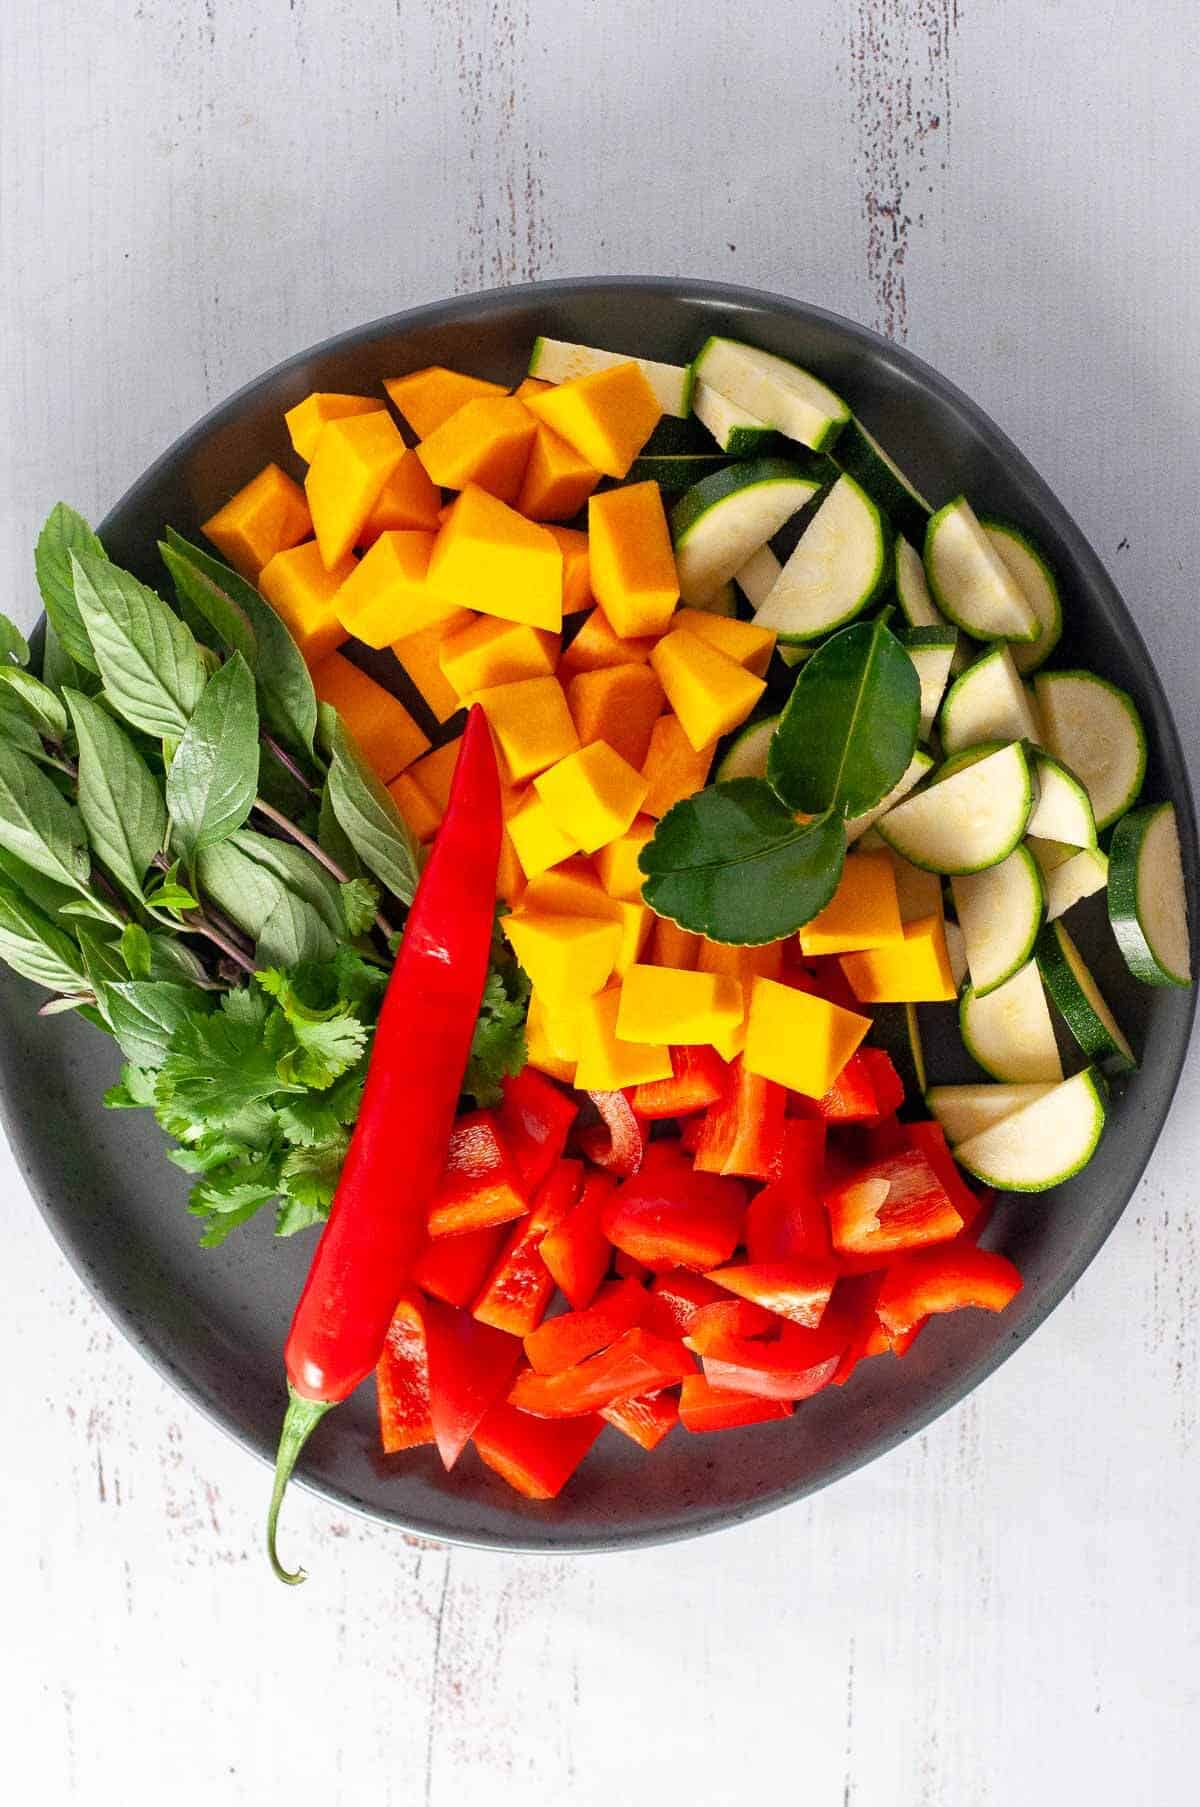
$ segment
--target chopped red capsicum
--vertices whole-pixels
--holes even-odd
[[[375,1371],[382,1445],[384,1453],[391,1454],[433,1442],[434,1434],[430,1411],[430,1388],[422,1301],[413,1293],[399,1300]]]
[[[880,1115],[880,1107],[869,1062],[865,1057],[868,1051],[860,1047],[849,1059],[832,1086],[816,1104],[817,1111],[824,1120],[831,1123],[868,1122]]]
[[[701,1306],[693,1315],[684,1339],[693,1352],[702,1355],[730,1338],[761,1338],[777,1335],[782,1324],[776,1315],[752,1301],[729,1297],[722,1294],[714,1302]]]
[[[640,1172],[617,1188],[603,1210],[602,1227],[609,1241],[657,1272],[676,1267],[706,1270],[729,1260],[740,1238],[746,1203],[745,1189],[738,1181],[695,1171],[674,1143],[652,1143]]]
[[[643,1118],[654,1120],[679,1118],[704,1109],[721,1098],[727,1065],[712,1048],[698,1045],[670,1048],[673,1076],[669,1079],[644,1083],[636,1087],[633,1094],[633,1108]]]
[[[876,1305],[884,1274],[877,1272],[842,1276],[838,1280],[822,1322],[822,1328],[829,1333],[836,1333],[844,1337],[845,1345],[833,1378],[834,1384],[843,1385],[849,1380],[860,1361],[870,1356],[887,1352],[890,1345],[877,1317]]]
[[[532,1368],[541,1374],[553,1374],[574,1366],[613,1343],[624,1333],[643,1321],[649,1295],[635,1279],[626,1279],[603,1285],[594,1302],[583,1310],[561,1314],[547,1321],[524,1338],[525,1355]]]
[[[962,1220],[925,1155],[920,1150],[910,1148],[871,1163],[829,1191],[826,1198],[835,1250],[855,1255],[873,1256],[951,1239],[962,1229]]]
[[[509,1232],[503,1250],[475,1289],[473,1315],[481,1321],[520,1337],[535,1329],[542,1320],[556,1284],[541,1254],[543,1239],[567,1217],[579,1194],[584,1173],[580,1161],[560,1160],[534,1198],[529,1214]],[[467,1238],[446,1238],[431,1246],[435,1249],[448,1249]],[[491,1233],[503,1238],[506,1232],[501,1228]]]
[[[494,1405],[474,1431],[473,1442],[481,1460],[524,1497],[535,1500],[554,1499],[583,1460],[604,1427],[600,1416],[583,1416],[554,1422],[532,1417],[501,1400]]]
[[[460,1116],[450,1136],[445,1171],[431,1203],[427,1222],[431,1237],[454,1235],[507,1222],[525,1214],[529,1202],[521,1175],[505,1144],[496,1111],[478,1110]]]
[[[968,1243],[957,1243],[950,1246],[917,1250],[894,1261],[887,1270],[876,1306],[880,1322],[893,1342],[918,1326],[927,1316],[973,1306],[996,1312],[1003,1310],[1022,1287],[1021,1277],[1013,1263],[1000,1254],[984,1251]]]
[[[697,1312],[704,1306],[715,1303],[727,1303],[722,1291],[702,1275],[685,1269],[675,1269],[657,1275],[650,1285],[650,1300],[645,1321],[648,1327],[665,1336],[687,1334]]]
[[[685,1429],[692,1433],[719,1431],[791,1416],[791,1404],[784,1400],[753,1396],[715,1387],[702,1375],[692,1375],[683,1380],[679,1402],[679,1418]]]
[[[553,1418],[574,1416],[599,1410],[619,1399],[635,1398],[675,1384],[696,1370],[693,1360],[677,1340],[661,1338],[641,1327],[628,1331],[609,1348],[574,1367],[552,1375],[542,1375],[529,1368],[518,1375],[508,1395],[510,1403],[537,1416]]]
[[[581,1130],[579,1140],[582,1150],[591,1161],[617,1175],[628,1176],[638,1172],[647,1146],[645,1132],[627,1093],[618,1091],[592,1091],[587,1094],[600,1115],[601,1122]]]
[[[856,1051],[866,1061],[881,1117],[894,1115],[905,1103],[904,1084],[891,1058],[885,1050],[867,1046]]]
[[[445,1469],[451,1469],[487,1411],[505,1395],[522,1357],[520,1340],[480,1322],[464,1312],[430,1299],[424,1309],[430,1385],[430,1411],[435,1439]]]
[[[561,1088],[535,1068],[528,1065],[517,1075],[503,1081],[503,1097],[499,1112],[499,1127],[504,1143],[520,1174],[526,1195],[532,1199],[563,1155],[568,1135],[578,1113],[578,1106]]]
[[[834,1264],[800,1260],[743,1263],[710,1271],[708,1277],[718,1285],[786,1320],[810,1327],[820,1324],[838,1276]]]
[[[767,1185],[750,1201],[745,1222],[745,1240],[750,1262],[802,1260],[827,1261],[833,1258],[829,1224],[822,1196],[826,1131],[824,1121],[790,1119],[785,1126],[783,1169],[780,1177]]]
[[[546,1267],[573,1307],[580,1310],[591,1302],[607,1272],[613,1252],[601,1226],[601,1219],[614,1186],[613,1180],[604,1172],[587,1173],[579,1200],[558,1225],[543,1238],[539,1252]]]
[[[787,1323],[778,1338],[771,1341],[729,1337],[717,1338],[702,1357],[705,1376],[713,1386],[738,1392],[794,1401],[808,1398],[828,1384],[836,1373],[844,1347],[844,1336],[836,1330],[811,1329]]]
[[[768,1180],[779,1172],[783,1156],[785,1119],[788,1094],[784,1086],[747,1071],[740,1055],[727,1067],[721,1097],[708,1109],[696,1151],[696,1171]]]
[[[673,1393],[662,1391],[656,1394],[614,1402],[601,1410],[600,1417],[648,1452],[654,1450],[679,1420],[679,1406]]]
[[[906,1140],[922,1152],[940,1181],[961,1219],[964,1230],[973,1225],[983,1206],[984,1194],[978,1194],[969,1186],[951,1152],[942,1125],[934,1120],[907,1123],[903,1126]]]
[[[413,1272],[414,1281],[427,1293],[449,1304],[466,1307],[471,1305],[495,1261],[506,1232],[504,1225],[496,1225],[458,1235],[431,1239],[416,1261]]]

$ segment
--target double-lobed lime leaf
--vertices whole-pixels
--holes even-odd
[[[154,738],[174,741],[183,736],[209,677],[201,650],[189,629],[155,592],[99,555],[73,552],[74,596],[108,700],[126,721]]]
[[[164,844],[168,816],[161,786],[129,736],[101,704],[69,688],[64,693],[79,748],[78,800],[81,815],[95,856],[130,894],[141,899],[146,872]]]
[[[166,796],[174,846],[189,864],[199,851],[226,839],[247,821],[256,795],[259,766],[258,716],[253,675],[241,652],[235,652],[208,682],[174,753],[166,778]]]

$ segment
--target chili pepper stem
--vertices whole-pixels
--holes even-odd
[[[301,1584],[307,1577],[303,1568],[290,1573],[280,1564],[276,1546],[278,1517],[286,1489],[300,1454],[314,1428],[334,1402],[312,1400],[301,1395],[289,1386],[289,1402],[278,1446],[274,1482],[267,1520],[267,1550],[273,1572],[279,1580],[289,1585]]]

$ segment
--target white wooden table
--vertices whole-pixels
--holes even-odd
[[[1123,587],[1166,678],[1186,741],[1200,749],[1196,624],[1196,485],[1200,462],[1200,333],[1195,0],[1157,0],[1150,19],[1115,0],[654,0],[190,0],[6,0],[0,11],[0,605],[33,622],[30,548],[40,518],[61,494],[96,518],[148,461],[211,403],[292,349],[405,304],[498,282],[623,270],[727,277],[808,297],[902,337],[973,394],[1017,439],[1077,516]],[[292,1495],[288,1545],[306,1551],[315,1579],[299,1594],[274,1585],[259,1554],[265,1476],[126,1349],[79,1289],[0,1152],[3,1266],[0,1705],[5,1799],[40,1803],[448,1807],[720,1804],[759,1797],[831,1807],[1193,1803],[1200,1752],[1200,1222],[1194,1209],[1200,1065],[1194,1066],[1138,1198],[1069,1303],[976,1395],[915,1442],[808,1504],[698,1544],[615,1558],[511,1559],[424,1547]]]

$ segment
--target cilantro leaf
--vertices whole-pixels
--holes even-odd
[[[365,879],[355,877],[341,884],[340,891],[343,909],[350,934],[355,937],[367,933],[371,928],[379,906],[380,896],[378,888]]]
[[[279,1060],[277,1071],[279,1079],[288,1087],[303,1086],[316,1090],[325,1089],[355,1064],[365,1050],[369,1031],[358,1019],[347,1013],[341,1012],[327,1019],[314,1021],[290,1020],[289,1024],[298,1046]]]
[[[281,1173],[281,1188],[287,1197],[324,1214],[328,1212],[342,1167],[349,1140],[344,1131],[333,1139],[311,1148],[292,1149],[283,1159]]]
[[[502,1095],[501,1080],[520,1073],[528,1057],[524,1031],[531,985],[523,970],[510,956],[494,963],[489,973],[473,1038],[463,1085],[464,1092],[474,1098],[478,1107],[487,1108],[498,1103]]]
[[[215,1128],[226,1124],[247,1106],[268,1099],[275,1091],[298,1089],[298,1083],[280,1080],[279,1067],[293,1039],[283,1015],[273,1011],[263,1026],[242,1020],[224,1009],[210,1015],[190,1017],[173,1035],[170,1050],[160,1072],[159,1097],[177,1114],[184,1114],[198,1124]]]

